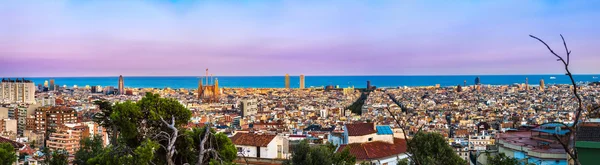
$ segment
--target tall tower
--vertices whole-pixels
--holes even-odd
[[[198,95],[198,99],[201,99],[202,98],[203,88],[203,80],[204,79],[200,78],[198,83],[198,87],[197,91]]]
[[[124,84],[124,80],[122,75],[120,75],[119,78],[118,82],[118,86],[119,94],[121,95],[125,94]]]
[[[214,83],[214,87],[215,85],[214,90],[214,95],[217,96],[218,96],[219,92],[220,92],[219,87],[218,78],[215,78]]]
[[[300,87],[298,88],[303,89],[305,88],[305,76],[304,75],[300,75]]]
[[[44,87],[48,88],[49,86],[48,85],[48,81],[46,81],[48,80],[44,81]]]
[[[544,91],[545,87],[545,84],[543,79],[541,79],[540,82],[540,90],[543,91]]]
[[[481,83],[480,77],[476,77],[475,80],[474,84],[475,82],[475,85],[480,85]]]
[[[371,88],[371,84],[370,81],[367,81],[367,90]]]
[[[54,79],[50,79],[49,88],[50,92],[51,91],[55,90],[55,83]]]
[[[289,74],[286,74],[285,77],[285,88],[288,89],[290,88],[290,78]]]
[[[526,90],[529,90],[528,81],[528,77],[526,77],[525,86]]]

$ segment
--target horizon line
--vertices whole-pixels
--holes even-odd
[[[305,73],[304,76],[317,77],[333,77],[354,76],[525,76],[532,75],[530,76],[545,75],[554,75],[552,76],[560,75],[564,75],[566,74],[550,73],[539,73],[535,74],[396,74],[383,74],[361,75],[306,75]],[[2,78],[97,78],[118,77],[122,75],[117,76],[28,76],[20,77],[2,76]],[[131,76],[123,75],[123,77],[205,77],[205,75],[182,75],[178,76],[160,75],[153,75],[155,76],[147,75],[133,75]],[[280,75],[239,75],[211,76],[214,77],[283,77],[286,75],[284,74]],[[600,73],[584,73],[580,74],[573,74],[574,76],[581,75],[600,75]],[[298,77],[303,74],[299,74],[297,75],[290,75],[290,77]]]

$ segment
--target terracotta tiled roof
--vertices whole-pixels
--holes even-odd
[[[23,147],[24,145],[15,141],[1,137],[0,138],[0,143],[10,143],[15,149],[19,149]]]
[[[344,148],[349,147],[350,153],[355,156],[359,160],[367,160],[383,158],[400,154],[405,153],[407,150],[406,142],[404,139],[394,138],[394,144],[386,143],[388,142],[377,141],[365,143],[353,143],[346,145],[342,145],[338,148],[337,152],[341,152]]]
[[[256,146],[265,147],[277,136],[275,135],[258,134],[244,133],[238,133],[231,137],[233,144],[237,145]]]
[[[349,136],[360,136],[369,134],[376,133],[376,131],[374,128],[374,123],[357,123],[353,124],[346,124],[346,128]]]

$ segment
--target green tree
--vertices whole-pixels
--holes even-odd
[[[213,139],[207,139],[204,145],[204,149],[213,147],[217,152],[221,161],[218,161],[214,159],[213,155],[206,153],[203,159],[201,164],[221,162],[222,160],[224,164],[233,162],[237,157],[237,150],[235,146],[232,142],[226,135],[221,133],[217,133],[212,129],[210,128],[211,134],[215,136],[209,136],[208,138],[215,138]],[[193,145],[193,149],[191,152],[193,156],[191,156],[194,161],[188,162],[191,164],[197,163],[197,155],[200,154],[200,146],[203,140],[203,139],[207,138],[205,133],[206,127],[202,128],[193,128],[192,131],[186,132],[185,137],[190,140],[192,147]]]
[[[51,165],[67,165],[68,163],[68,153],[64,150],[58,150],[53,152],[52,152],[51,156],[52,155],[50,160],[48,160],[48,164]]]
[[[138,136],[138,122],[142,116],[140,109],[136,104],[130,101],[128,101],[121,103],[114,104],[113,111],[109,117],[115,126],[116,128],[115,136],[116,134],[121,142],[132,148],[139,146],[142,138]]]
[[[109,137],[112,144],[116,144],[117,140],[117,137],[115,133],[116,129],[116,125],[114,125],[112,120],[110,118],[111,113],[112,115],[113,107],[110,102],[102,100],[101,100],[94,101],[94,104],[97,105],[101,112],[94,114],[93,119],[93,121],[97,123],[105,129]]]
[[[350,150],[349,148],[345,148],[340,152],[338,152],[333,155],[333,164],[336,165],[352,165],[356,164],[356,157],[352,155],[351,156]]]
[[[80,142],[80,146],[79,150],[75,153],[75,158],[73,163],[79,165],[87,165],[87,161],[92,158],[102,153],[104,149],[103,141],[101,136],[93,136],[95,137],[82,139]]]
[[[442,135],[438,133],[434,133],[418,132],[408,143],[412,148],[412,158],[418,160],[421,164],[426,165],[463,165],[468,163],[458,156],[450,145],[446,141]]]
[[[159,147],[158,143],[147,139],[142,142],[141,145],[137,147],[133,150],[129,149],[126,145],[114,146],[110,146],[104,149],[103,152],[88,160],[86,164],[103,165],[130,164],[143,165],[147,165],[152,164],[151,162],[155,156],[155,152]]]
[[[356,162],[356,157],[350,154],[349,148],[346,148],[340,152],[336,152],[337,147],[329,143],[325,145],[319,145],[311,148],[306,140],[300,142],[297,146],[295,146],[291,161],[286,161],[285,164],[302,165],[318,165],[323,164],[346,165],[354,165]]]
[[[10,165],[17,161],[17,157],[13,145],[9,143],[0,143],[0,165]]]
[[[307,141],[305,140],[304,140],[294,147],[294,152],[293,150],[292,158],[290,163],[294,165],[308,165],[312,164],[312,160],[309,155],[310,151],[310,147]]]

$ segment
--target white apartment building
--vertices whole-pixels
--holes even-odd
[[[4,79],[4,77],[0,83],[0,103],[22,103],[33,104],[36,102],[35,97],[35,92],[36,88],[34,82],[29,80],[21,79]]]

